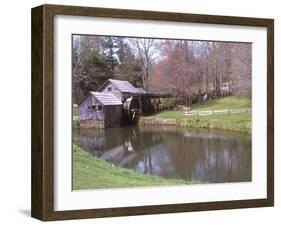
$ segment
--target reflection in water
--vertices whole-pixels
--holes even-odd
[[[168,178],[177,178],[191,180],[198,180],[211,183],[220,182],[234,182],[251,181],[251,137],[235,133],[222,131],[216,131],[169,127],[126,127],[124,128],[94,129],[74,130],[74,137],[82,147],[93,155],[122,167],[133,169],[146,174],[156,175]]]

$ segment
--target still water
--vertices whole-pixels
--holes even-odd
[[[251,136],[237,133],[222,131],[169,127],[124,127],[122,128],[94,129],[86,129],[74,130],[73,137],[83,148],[93,155],[104,160],[111,162],[118,166],[135,170],[145,174],[155,175],[167,178],[177,178],[189,180],[197,180],[210,183],[235,182],[251,181]]]

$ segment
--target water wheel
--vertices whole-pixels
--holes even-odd
[[[138,99],[133,97],[127,98],[123,105],[123,109],[125,116],[126,120],[130,123],[135,123],[137,120],[140,113],[140,104]]]

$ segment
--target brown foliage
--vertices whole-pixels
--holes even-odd
[[[251,44],[247,43],[213,42],[202,41],[172,40],[164,40],[162,44],[160,60],[154,65],[151,76],[149,80],[149,91],[170,93],[182,100],[186,105],[190,105],[194,100],[201,101],[202,96],[207,94],[212,97],[221,95],[236,94],[251,95]]]

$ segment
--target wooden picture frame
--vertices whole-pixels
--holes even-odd
[[[178,212],[199,211],[242,208],[274,206],[274,19],[269,19],[238,17],[175,13],[99,8],[52,5],[43,5],[32,9],[32,118],[32,188],[31,213],[32,217],[45,221],[57,220],[107,217],[150,214],[173,213]],[[267,29],[267,161],[267,198],[242,200],[193,203],[182,203],[165,205],[143,206],[115,208],[85,209],[81,209],[65,211],[54,211],[54,140],[53,136],[54,132],[54,27],[54,15],[62,15],[119,18],[162,21],[184,22],[225,25],[233,25],[263,27]]]

